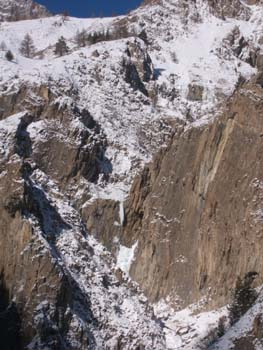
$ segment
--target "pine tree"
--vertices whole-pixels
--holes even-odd
[[[243,281],[239,276],[237,280],[235,289],[233,293],[233,298],[232,302],[229,307],[229,314],[230,324],[232,325],[238,321],[249,309],[253,305],[257,298],[258,294],[251,286],[258,274],[255,272],[250,272],[245,275]]]
[[[89,35],[88,40],[90,43],[91,44],[96,44],[99,40],[99,33],[95,32],[93,32],[93,33]]]
[[[32,39],[30,35],[28,34],[26,34],[22,42],[21,43],[20,49],[20,53],[24,56],[28,58],[32,58],[35,52],[35,47]]]
[[[75,41],[79,48],[80,47],[85,47],[87,45],[88,41],[88,36],[87,31],[83,29],[82,31],[77,31],[75,38]]]
[[[55,49],[54,52],[56,55],[61,57],[62,56],[68,53],[69,51],[69,49],[67,45],[64,37],[62,36],[61,36],[58,41],[55,45]]]
[[[146,29],[143,29],[138,36],[140,39],[144,41],[147,46],[149,43],[147,34],[145,30]]]
[[[14,57],[13,53],[9,50],[8,50],[5,55],[6,59],[9,61],[13,61]]]
[[[110,29],[107,29],[104,35],[105,35],[105,39],[103,40],[107,41],[110,41],[111,39],[111,34],[109,30]]]

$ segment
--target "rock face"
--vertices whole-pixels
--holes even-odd
[[[238,277],[262,269],[263,176],[262,157],[263,77],[262,7],[248,7],[258,1],[145,1],[143,6],[123,18],[83,19],[53,17],[42,20],[6,23],[1,26],[0,73],[0,349],[50,350],[56,349],[131,350],[198,349],[200,339],[211,343],[215,340],[209,332],[211,315],[214,329],[222,311],[209,312],[207,334],[197,327],[193,333],[193,319],[204,328],[203,319],[191,314],[191,304],[203,306],[206,311],[226,305]],[[253,349],[255,340],[262,338],[262,311],[263,295],[248,312],[249,327],[235,325],[241,332],[231,341],[233,346]],[[1,1],[5,21],[43,16],[40,8],[34,13],[31,2],[14,2],[22,10],[13,12],[11,2]],[[39,54],[31,59],[20,56],[20,40],[29,31]],[[71,50],[62,57],[54,57],[53,46],[63,34]],[[86,48],[75,43],[75,33],[84,29],[91,40]],[[10,48],[15,56],[12,61],[6,60],[6,53]],[[263,280],[259,274],[258,286]],[[173,307],[182,310],[177,314]]]
[[[239,0],[221,0],[217,1],[213,0],[207,0],[208,4],[210,7],[212,12],[222,18],[231,17],[236,17],[249,18],[249,10],[244,6],[244,2],[243,2]],[[256,3],[256,1],[253,2]]]
[[[26,179],[29,167],[15,154],[10,155],[13,159],[12,164],[8,165],[1,163],[1,188],[7,188],[6,192],[1,191],[1,223],[0,236],[1,256],[0,260],[1,282],[5,289],[8,296],[6,302],[6,307],[11,299],[15,298],[12,308],[19,314],[13,326],[20,335],[16,340],[15,348],[20,345],[24,348],[37,333],[40,339],[44,337],[47,344],[52,347],[61,346],[62,329],[63,319],[59,320],[58,312],[65,311],[70,300],[69,288],[66,286],[67,282],[58,265],[53,263],[51,253],[44,245],[36,225],[28,218],[35,209],[32,200],[32,189]],[[43,319],[34,320],[37,310],[48,318],[48,323]],[[3,343],[3,349],[9,349],[8,345]],[[24,137],[19,135],[19,139]]]
[[[126,209],[126,223],[124,227],[124,244],[131,245],[138,239],[139,245],[136,259],[131,270],[132,277],[139,282],[152,300],[156,300],[169,296],[180,304],[195,302],[205,295],[210,295],[215,301],[210,306],[224,305],[227,301],[230,289],[235,283],[237,276],[250,271],[260,271],[263,263],[257,252],[261,248],[262,225],[262,158],[262,108],[263,94],[260,88],[247,86],[241,88],[229,102],[225,115],[210,125],[183,132],[175,136],[171,146],[157,158],[153,164],[135,182]]]
[[[127,46],[126,55],[128,56],[123,58],[123,66],[125,73],[125,78],[126,82],[130,84],[133,89],[140,91],[148,97],[148,92],[146,88],[144,83],[149,81],[154,80],[154,70],[152,62],[150,57],[146,49],[141,41],[136,40],[133,42],[128,42]]]
[[[208,4],[213,13],[221,17],[238,17],[248,13],[244,5],[244,2],[245,2],[250,5],[256,4],[260,2],[260,0],[251,0],[245,1],[243,2],[239,0],[218,0],[220,1],[212,0],[204,0],[203,3]],[[161,4],[169,1],[165,0],[145,0],[142,5],[152,5]],[[179,3],[183,4],[186,8],[187,7],[189,2],[184,0],[180,0]],[[198,1],[194,0],[191,1],[194,4],[198,3]],[[172,1],[172,3],[176,3],[176,1]]]
[[[39,18],[50,16],[50,12],[43,6],[36,3],[31,0],[0,0],[0,21],[14,21]]]
[[[48,95],[37,89],[28,91],[26,95],[38,95],[37,104],[27,105],[27,112],[21,112],[4,118],[0,122],[1,145],[0,180],[1,193],[0,200],[0,250],[0,317],[2,337],[0,341],[4,350],[19,347],[27,349],[100,349],[104,347],[123,349],[149,347],[158,350],[163,348],[162,330],[152,316],[151,310],[144,306],[145,299],[134,285],[126,286],[124,279],[120,282],[113,274],[113,260],[98,243],[87,237],[87,231],[79,215],[70,204],[69,197],[64,199],[62,190],[70,190],[71,186],[81,178],[87,178],[89,182],[96,182],[103,168],[105,139],[98,126],[90,114],[71,105],[63,108],[57,105],[52,94]],[[119,321],[114,321],[125,315],[129,308],[134,316],[139,310],[140,317],[134,324],[141,336],[137,335],[130,318],[128,332],[120,329]],[[11,110],[10,101],[17,100],[16,109],[24,92],[2,100],[2,105],[7,113]],[[76,255],[81,259],[77,262],[71,259]],[[119,298],[126,300],[128,304],[122,302]],[[132,296],[138,293],[138,299]]]

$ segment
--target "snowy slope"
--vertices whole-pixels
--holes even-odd
[[[227,310],[225,307],[218,310],[214,310],[209,312],[200,312],[199,309],[201,305],[191,305],[187,308],[176,312],[169,307],[169,303],[162,300],[157,304],[153,306],[156,314],[164,323],[164,330],[166,341],[166,349],[169,350],[181,349],[188,350],[206,349],[208,344],[205,340],[213,330],[217,328],[219,319],[227,315]]]
[[[257,336],[256,331],[255,320],[258,315],[261,319],[262,315],[263,299],[262,291],[261,291],[258,298],[256,302],[253,306],[235,325],[231,327],[221,339],[214,345],[208,349],[215,350],[228,350],[234,348],[238,340],[247,337],[251,342],[251,347],[254,343],[255,349],[259,350],[263,348],[262,336]],[[250,346],[248,344],[244,346]]]
[[[173,86],[178,90],[179,98],[172,103],[166,100],[162,101],[165,107],[174,114],[182,113],[181,117],[185,116],[186,112],[189,108],[193,119],[199,118],[213,109],[220,100],[220,94],[228,96],[232,93],[240,75],[248,78],[254,71],[250,66],[234,57],[229,47],[224,46],[224,40],[232,31],[236,27],[240,28],[240,32],[258,47],[258,41],[261,37],[262,23],[262,7],[250,6],[251,16],[249,21],[230,18],[223,20],[211,15],[207,2],[200,0],[186,5],[181,1],[164,1],[162,6],[148,6],[139,14],[143,18],[140,23],[146,28],[153,40],[150,51],[155,67],[161,71],[159,81],[169,85],[170,80],[174,80]],[[204,97],[202,103],[191,102],[187,101],[188,84],[196,83],[204,87]]]
[[[126,175],[141,163],[149,160],[164,138],[158,132],[160,121],[178,118],[187,122],[205,121],[214,116],[215,111],[219,112],[218,106],[227,96],[231,95],[240,77],[248,78],[257,71],[247,63],[234,55],[231,47],[223,40],[238,26],[241,35],[250,40],[255,47],[259,49],[259,41],[262,30],[262,7],[251,6],[252,15],[249,21],[234,19],[222,20],[211,15],[204,1],[197,1],[196,7],[189,7],[188,19],[180,6],[180,1],[167,1],[162,5],[144,7],[133,12],[128,18],[84,19],[69,18],[65,22],[61,16],[14,23],[4,23],[1,28],[0,38],[15,55],[15,62],[6,62],[3,51],[0,70],[1,78],[0,91],[13,91],[23,84],[39,85],[50,84],[50,81],[59,82],[59,90],[66,91],[75,88],[78,92],[80,106],[86,107],[94,117],[103,127],[109,141],[108,156],[113,162],[113,178],[119,177],[124,180],[115,185],[116,191],[127,192],[127,183],[131,182]],[[77,30],[86,29],[88,33],[109,31],[122,20],[127,20],[127,26],[139,33],[145,27],[150,43],[148,50],[155,66],[156,81],[148,83],[148,90],[157,92],[157,97],[154,102],[137,91],[133,91],[124,80],[121,71],[121,63],[125,54],[127,39],[100,43],[79,50],[73,40]],[[19,54],[19,46],[26,32],[31,35],[38,52],[44,55],[44,59],[26,59]],[[54,44],[62,34],[67,40],[72,53],[57,59],[53,52]],[[202,100],[189,100],[188,96],[190,84],[200,86],[203,91]],[[141,132],[149,136],[141,140],[139,136]],[[110,197],[108,189],[100,195]],[[100,57],[94,57],[93,53],[97,49]],[[197,10],[199,19],[193,18]],[[136,25],[132,21],[133,17],[137,18]]]
[[[138,339],[140,339],[140,345],[148,349],[162,350],[164,346],[161,329],[152,316],[153,312],[145,307],[146,298],[140,292],[135,285],[127,287],[126,283],[120,284],[113,273],[114,263],[110,255],[101,244],[85,232],[85,228],[81,224],[81,219],[77,211],[72,208],[68,203],[66,199],[62,197],[56,185],[44,174],[38,170],[32,175],[32,183],[34,190],[39,193],[44,193],[56,208],[61,218],[67,225],[58,236],[55,248],[57,253],[54,256],[62,266],[77,284],[81,293],[87,297],[91,306],[93,316],[100,321],[99,327],[95,327],[92,331],[96,340],[96,349],[114,349],[119,343],[119,339],[125,339],[125,344],[124,349],[135,349],[138,344]],[[49,214],[47,211],[44,232],[50,232],[54,231],[52,217],[49,221]],[[81,319],[78,315],[77,305],[76,304],[74,327],[82,323]],[[40,231],[40,238],[47,244],[48,240]],[[40,206],[43,205],[43,210],[46,210],[39,196]],[[83,308],[83,319],[87,317]],[[50,248],[52,252],[52,244]]]

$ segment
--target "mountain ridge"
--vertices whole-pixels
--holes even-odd
[[[219,7],[209,7],[207,1],[179,1],[148,2],[124,17],[81,19],[59,15],[44,18],[2,23],[0,34],[0,61],[0,231],[0,291],[4,296],[0,316],[14,320],[14,335],[19,328],[23,347],[32,350],[51,349],[186,350],[209,349],[212,343],[224,350],[242,341],[251,343],[251,350],[263,348],[260,338],[260,321],[255,332],[254,319],[262,304],[261,295],[252,309],[232,328],[225,324],[226,335],[218,340],[217,331],[219,319],[227,315],[227,305],[237,278],[253,270],[261,269],[262,203],[262,136],[263,8],[259,2],[238,2],[239,7],[226,7],[237,2],[221,1]],[[35,47],[30,59],[21,53],[21,43],[28,32]],[[68,48],[61,56],[54,51],[62,35]],[[86,35],[84,45],[77,40],[79,33]],[[7,50],[13,51],[13,60],[6,59]],[[253,287],[263,285],[261,274]]]

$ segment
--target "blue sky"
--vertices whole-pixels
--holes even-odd
[[[129,10],[134,9],[140,4],[142,3],[142,0],[81,0],[40,0],[36,2],[43,4],[52,12],[55,13],[60,13],[67,9],[71,16],[82,17],[89,17],[94,15],[99,16],[109,16],[113,14],[126,14]]]

